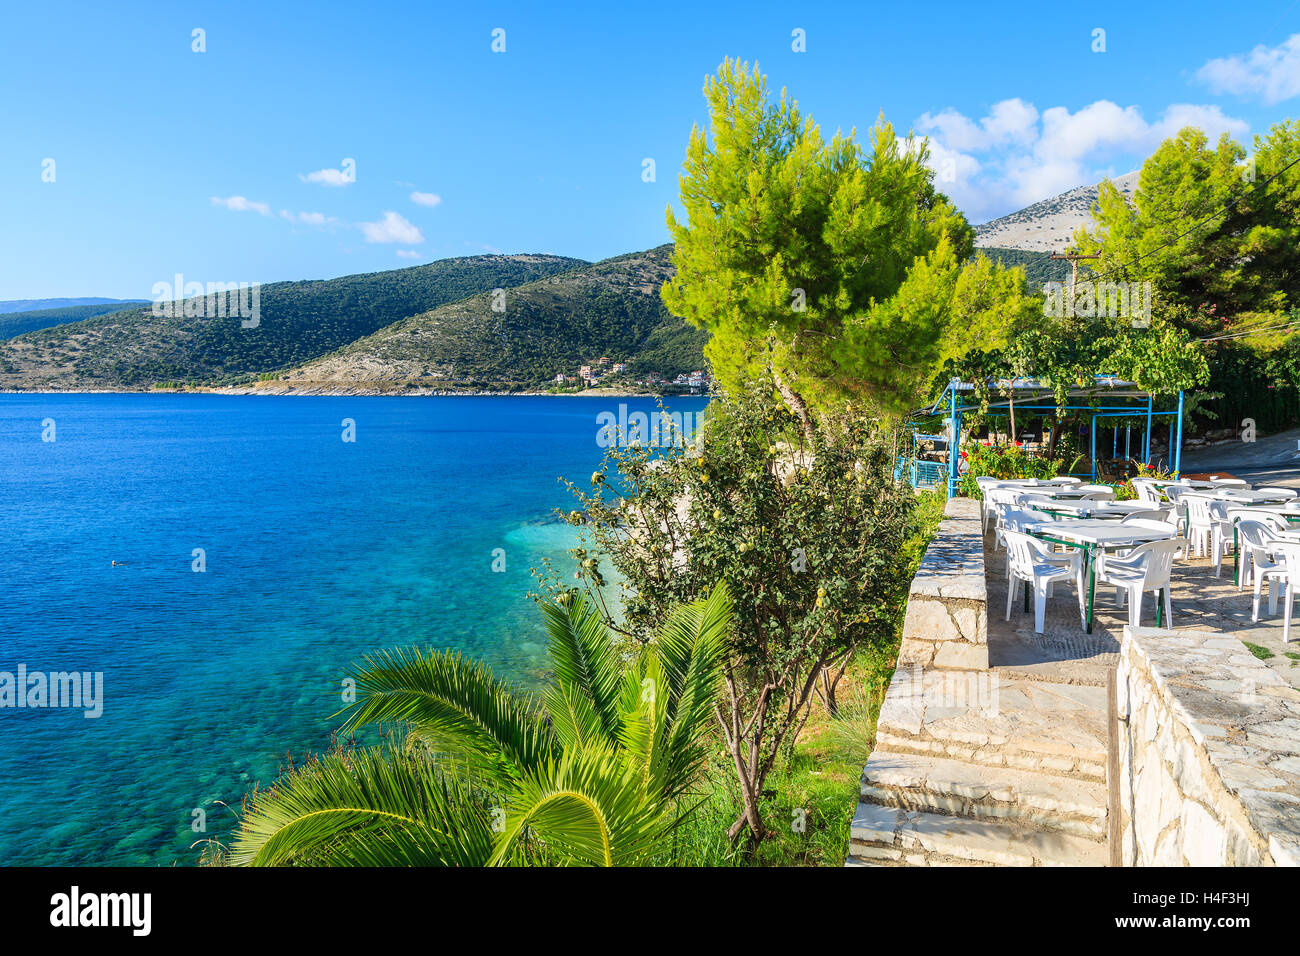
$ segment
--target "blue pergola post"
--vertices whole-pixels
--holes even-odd
[[[959,430],[958,426],[957,397],[956,379],[950,382],[951,397],[950,402],[949,469],[947,497],[951,499],[955,494],[957,475]]]
[[[1153,396],[1148,395],[1147,424],[1144,440],[1144,461],[1149,469],[1151,462],[1151,432],[1152,426]]]
[[[1174,469],[1173,474],[1175,479],[1179,478],[1180,473],[1181,455],[1181,445],[1183,418],[1184,394],[1181,389],[1178,396],[1177,425],[1177,436],[1174,449]]]
[[[1091,470],[1091,479],[1095,483],[1097,475],[1096,448],[1096,416],[1095,412],[1091,419],[1091,443],[1090,448]]]

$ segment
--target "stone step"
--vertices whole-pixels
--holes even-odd
[[[860,795],[865,801],[891,807],[969,817],[980,820],[1004,820],[1100,840],[1106,837],[1107,792],[1104,784],[1034,772],[981,765],[953,759],[876,750],[870,757],[862,777]]]
[[[1109,860],[1106,843],[1057,831],[1046,831],[1008,822],[915,811],[864,802],[859,805],[851,826],[850,859],[861,863],[883,865],[943,866],[949,865],[1056,866],[1105,866]]]
[[[877,732],[877,749],[957,759],[984,765],[1080,777],[1096,782],[1105,782],[1107,756],[1106,695],[1105,687],[1026,680],[1010,680],[996,672],[922,670],[919,675],[903,666],[896,671],[882,705]]]

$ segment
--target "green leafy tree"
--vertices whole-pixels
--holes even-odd
[[[403,747],[336,751],[291,771],[268,790],[250,794],[230,851],[229,862],[245,865],[434,865],[563,864],[628,865],[644,861],[681,817],[682,805],[705,760],[730,623],[731,598],[723,583],[702,599],[667,610],[654,642],[625,660],[594,607],[579,593],[544,605],[554,679],[540,700],[496,678],[486,667],[451,652],[423,649],[398,650],[370,657],[355,674],[358,698],[344,725],[346,732],[375,723],[397,722],[410,728]]]
[[[729,830],[733,841],[746,831],[756,840],[766,833],[759,807],[767,780],[784,747],[793,745],[819,692],[833,711],[835,688],[855,647],[889,647],[894,640],[910,577],[911,557],[906,545],[916,531],[916,498],[909,487],[893,482],[893,455],[861,410],[849,410],[806,440],[793,412],[777,398],[771,379],[758,378],[712,403],[702,436],[689,448],[623,444],[612,449],[590,492],[574,488],[583,509],[570,518],[586,527],[595,544],[581,555],[586,583],[595,589],[605,581],[596,555],[608,556],[622,583],[621,613],[606,613],[632,645],[654,641],[654,622],[675,603],[696,599],[705,581],[726,580],[735,602],[716,721],[735,772],[743,812]]]
[[[901,141],[881,118],[865,151],[852,131],[827,140],[785,92],[774,102],[758,69],[728,59],[705,85],[711,128],[692,131],[680,182],[686,223],[667,210],[676,274],[663,285],[662,297],[669,310],[713,334],[706,353],[724,388],[767,373],[810,437],[816,411],[855,398],[891,415],[911,408],[942,361],[971,348],[993,348],[1002,342],[1006,319],[1034,306],[1023,292],[1024,274],[981,260],[969,264],[974,232],[950,201],[935,189],[925,142]]]
[[[1077,229],[1074,238],[1076,251],[1100,256],[1080,278],[1102,275],[1116,281],[1152,281],[1155,301],[1160,307],[1181,309],[1187,317],[1209,304],[1234,313],[1253,304],[1241,274],[1241,226],[1225,207],[1242,197],[1248,184],[1243,180],[1244,149],[1225,134],[1213,148],[1202,131],[1190,126],[1162,144],[1144,163],[1132,203],[1109,181],[1102,183],[1094,212],[1095,226]]]

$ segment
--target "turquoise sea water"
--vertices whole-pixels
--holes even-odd
[[[545,555],[567,570],[576,532],[553,517],[574,502],[557,475],[585,482],[601,458],[596,415],[626,402],[630,410],[653,411],[654,400],[564,397],[310,398],[195,395],[0,395],[0,671],[103,671],[103,716],[87,720],[80,710],[0,708],[0,864],[186,864],[196,860],[195,839],[226,835],[234,815],[213,801],[237,804],[250,784],[271,781],[285,758],[328,746],[346,665],[372,649],[419,643],[455,648],[485,659],[503,676],[534,682],[545,673],[544,636],[528,591],[535,585],[529,570]],[[208,814],[208,834],[190,828],[196,807]],[[704,399],[676,399],[673,410],[697,411]],[[355,442],[342,441],[344,419],[355,420]],[[504,549],[505,572],[491,570],[496,548]],[[203,549],[206,571],[193,571],[195,549]]]

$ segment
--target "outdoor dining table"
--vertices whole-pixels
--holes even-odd
[[[1254,507],[1263,504],[1273,504],[1293,500],[1294,496],[1290,496],[1270,491],[1266,489],[1249,489],[1228,487],[1206,492],[1209,496],[1235,503]]]
[[[1184,479],[1172,480],[1163,480],[1149,479],[1150,483],[1161,490],[1170,487],[1177,487],[1186,489],[1199,490],[1214,489],[1222,486],[1214,482],[1203,480]]]
[[[1050,504],[1041,504],[1034,506],[1034,510],[1063,517],[1107,519],[1118,520],[1132,513],[1151,510],[1151,505],[1146,502],[1132,500],[1124,501],[1054,501]]]
[[[1176,536],[1175,531],[1130,525],[1103,519],[1087,518],[1072,520],[1053,521],[1027,525],[1025,529],[1028,534],[1048,542],[1081,549],[1084,554],[1084,572],[1088,580],[1088,592],[1086,602],[1085,629],[1090,635],[1093,630],[1095,583],[1095,560],[1098,553],[1113,549],[1130,548],[1152,541],[1169,539]],[[1162,604],[1157,600],[1157,625],[1160,619]]]
[[[1057,500],[1063,500],[1078,499],[1097,492],[1097,487],[1061,486],[1040,485],[1032,488],[1032,492]]]

